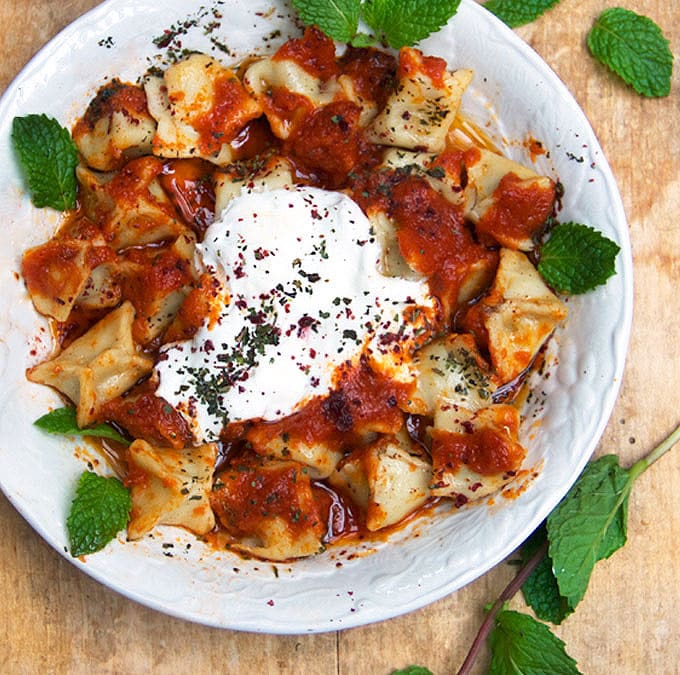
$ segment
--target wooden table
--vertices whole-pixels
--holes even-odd
[[[513,574],[513,568],[504,564],[455,594],[412,614],[371,626],[323,635],[282,637],[245,634],[202,627],[168,617],[124,599],[76,570],[38,537],[4,497],[0,495],[0,590],[0,673],[249,673],[380,674],[414,663],[426,665],[436,674],[451,673],[459,666],[483,616],[483,604],[495,598]],[[618,452],[624,465],[632,463],[680,422],[680,358],[680,304],[680,67],[676,67],[672,96],[658,101],[639,97],[588,56],[584,38],[598,13],[618,3],[611,0],[565,0],[533,24],[517,30],[560,75],[585,111],[601,141],[619,184],[628,217],[635,265],[635,313],[630,350],[621,393],[598,452]],[[629,543],[611,559],[598,565],[586,597],[575,614],[557,631],[584,673],[680,673],[680,447],[640,479],[630,502]],[[34,53],[61,28],[95,5],[98,0],[0,0],[0,92]],[[680,57],[680,8],[676,0],[625,0],[626,7],[652,17],[662,28]]]

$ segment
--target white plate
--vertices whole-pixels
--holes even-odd
[[[138,543],[123,543],[123,536],[84,562],[68,557],[65,521],[74,486],[89,454],[83,443],[50,437],[36,430],[31,423],[59,400],[49,389],[26,382],[24,370],[49,352],[49,341],[17,275],[23,250],[48,239],[58,221],[56,214],[34,209],[23,191],[10,144],[11,120],[17,115],[43,112],[70,126],[108,76],[135,81],[160,51],[151,41],[177,21],[206,14],[182,39],[183,46],[209,52],[212,46],[203,29],[215,16],[201,9],[218,3],[206,0],[108,0],[64,30],[31,61],[0,101],[0,211],[4,234],[0,255],[0,481],[3,491],[34,528],[53,546],[83,571],[134,600],[175,616],[219,627],[275,633],[296,633],[332,630],[365,624],[413,610],[457,590],[501,561],[543,520],[579,474],[596,445],[613,407],[623,368],[632,309],[632,263],[625,216],[612,174],[587,120],[561,81],[524,42],[472,0],[464,0],[457,15],[444,29],[421,44],[424,52],[444,56],[452,67],[473,67],[476,79],[462,106],[491,131],[511,157],[529,162],[523,142],[532,136],[542,141],[551,154],[538,159],[537,169],[558,177],[567,188],[561,218],[595,225],[623,248],[617,260],[618,274],[596,292],[569,300],[570,318],[558,335],[559,359],[535,396],[523,434],[529,449],[527,466],[543,465],[540,474],[516,500],[497,498],[495,506],[480,505],[420,519],[384,543],[366,544],[345,552],[334,551],[284,566],[243,560],[209,550],[182,531],[169,527]],[[233,58],[213,48],[212,53],[231,63],[256,49],[271,52],[293,28],[287,6],[267,0],[228,0],[218,5],[225,18],[214,36],[231,47]]]

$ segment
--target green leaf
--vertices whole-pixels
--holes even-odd
[[[67,521],[71,553],[75,557],[96,552],[104,547],[127,525],[132,504],[129,490],[116,478],[108,478],[86,471],[80,477]]]
[[[292,4],[305,24],[318,26],[324,33],[335,40],[348,43],[356,35],[361,4],[361,0],[292,0]]]
[[[541,248],[538,270],[549,285],[557,292],[571,294],[584,293],[606,282],[608,278],[616,273],[615,259],[620,250],[619,246],[594,229],[585,225],[570,222],[557,225],[551,232],[549,238]]]
[[[565,597],[571,607],[575,608],[584,596],[596,562],[610,556],[626,542],[628,496],[636,476],[620,466],[616,455],[606,455],[587,465],[582,475],[563,500],[549,516],[547,522],[550,555],[561,595]]]
[[[557,4],[561,0],[488,0],[483,6],[512,28],[520,26],[531,22],[540,17],[543,13]]]
[[[34,422],[35,426],[49,433],[62,435],[85,436],[91,436],[107,438],[129,446],[129,441],[111,426],[107,424],[99,424],[92,427],[84,428],[80,428],[77,423],[76,412],[75,408],[71,407],[63,407],[54,410],[42,416]]]
[[[358,32],[350,41],[351,46],[358,48],[367,47],[374,45],[376,40],[374,36],[362,32]]]
[[[434,675],[428,668],[422,666],[414,665],[410,665],[403,669],[393,671],[392,675]]]
[[[574,611],[566,599],[561,594],[553,570],[552,561],[547,553],[522,586],[522,592],[526,602],[532,608],[539,619],[551,622],[558,625]],[[522,560],[524,564],[534,555],[539,547],[546,541],[547,535],[545,524],[542,524],[523,545],[521,551]]]
[[[659,26],[651,19],[626,9],[616,7],[604,11],[596,21],[588,36],[587,42],[592,55],[618,75],[641,95],[649,97],[663,97],[670,93],[673,64],[673,55],[669,47],[669,42],[664,36]]]
[[[395,49],[414,44],[441,28],[456,13],[461,0],[366,0],[363,5],[363,16],[369,26],[375,30],[378,38]]]
[[[495,626],[489,637],[489,643],[492,653],[489,675],[570,675],[579,674],[576,661],[565,652],[565,643],[552,633],[548,627],[529,616],[515,611],[505,610],[497,616]]]
[[[31,200],[36,207],[50,207],[62,211],[74,208],[76,203],[76,184],[75,169],[78,163],[78,151],[68,131],[55,120],[43,114],[13,118],[12,141],[31,194]]]

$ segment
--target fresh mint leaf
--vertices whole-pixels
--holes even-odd
[[[641,95],[648,97],[663,97],[670,93],[673,64],[673,55],[669,47],[669,42],[664,36],[660,28],[653,20],[626,9],[616,7],[604,11],[596,21],[587,38],[588,46],[592,55],[618,75]]]
[[[565,643],[552,633],[548,627],[525,614],[506,609],[498,614],[494,628],[489,637],[489,643],[492,653],[489,675],[544,675],[548,672],[552,675],[576,675],[580,673],[575,660],[565,652]]]
[[[396,49],[409,45],[413,45],[444,26],[456,12],[460,4],[460,0],[365,0],[362,9],[364,18],[367,23],[376,33],[378,39]]]
[[[113,539],[127,525],[132,504],[129,490],[116,478],[99,476],[92,472],[86,471],[80,477],[67,521],[71,554],[76,557],[93,553],[101,549]]]
[[[31,194],[31,200],[36,207],[50,207],[62,211],[74,208],[76,203],[76,184],[75,169],[78,163],[78,152],[69,132],[55,120],[44,115],[31,115],[13,118],[12,141]]]
[[[605,282],[608,278],[616,273],[615,259],[620,249],[618,245],[604,236],[593,228],[577,223],[570,222],[557,225],[551,232],[549,238],[541,248],[538,270],[549,285],[557,292],[569,294],[577,294],[586,292]]]
[[[361,0],[292,0],[292,4],[305,24],[318,26],[323,32],[333,39],[342,42],[350,42],[357,32],[358,23],[361,5]]]
[[[369,47],[375,44],[375,40],[374,36],[362,32],[358,32],[350,41],[351,46],[358,48]]]
[[[512,28],[517,27],[532,22],[549,9],[556,5],[561,0],[488,0],[483,6]]]
[[[84,428],[80,428],[77,423],[76,410],[72,407],[62,407],[54,410],[42,416],[34,422],[35,426],[49,433],[62,435],[103,437],[128,445],[130,442],[111,426],[107,424],[99,424],[92,427]]]
[[[393,671],[392,675],[434,675],[428,668],[422,666],[414,665],[410,665],[403,669]]]
[[[547,522],[549,553],[561,595],[565,597],[572,608],[576,607],[585,594],[594,566],[598,561],[609,557],[626,542],[628,498],[636,475],[620,467],[616,455],[606,455],[587,465],[582,475],[563,500],[549,516]]]
[[[539,619],[558,625],[574,611],[568,602],[560,593],[558,584],[553,571],[552,559],[546,554],[522,586],[522,592],[526,602],[532,608]],[[523,565],[528,562],[547,539],[547,530],[543,523],[526,542],[522,547],[521,554]]]

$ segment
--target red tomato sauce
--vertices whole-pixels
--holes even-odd
[[[154,394],[147,381],[128,396],[116,398],[104,405],[100,414],[101,420],[107,420],[115,423],[124,428],[132,438],[142,438],[155,447],[169,447],[180,449],[191,445],[192,436],[186,421],[168,402]]]
[[[346,183],[348,173],[362,161],[371,161],[371,154],[359,125],[361,111],[360,107],[350,101],[338,101],[317,109],[308,115],[303,124],[299,125],[284,147],[304,175],[316,174],[318,182],[330,188],[338,187]]]
[[[489,250],[474,241],[470,231],[466,226],[460,208],[450,203],[420,178],[410,177],[395,186],[393,193],[392,214],[399,227],[397,234],[401,253],[412,268],[428,277],[431,291],[450,310],[457,308],[460,289],[472,265],[480,261],[496,264],[498,252]]]
[[[480,231],[491,235],[501,241],[506,238],[519,239],[530,238],[537,233],[552,213],[555,199],[555,188],[553,184],[547,189],[534,182],[528,184],[512,172],[503,177],[493,195],[496,203],[486,211],[477,226]]]
[[[258,462],[241,461],[217,475],[215,488],[211,494],[210,503],[223,526],[234,536],[251,536],[261,531],[263,522],[275,518],[281,519],[292,536],[311,528],[322,537],[323,531],[322,519],[312,495],[310,484],[302,466],[292,462],[283,463],[275,468],[270,466],[263,471]]]
[[[181,160],[171,160],[165,163],[163,170],[159,177],[161,185],[167,193],[185,222],[201,237],[207,228],[214,221],[215,199],[215,194],[212,182],[212,176],[215,166],[206,161],[198,159],[183,159]]]
[[[312,75],[324,81],[338,75],[340,70],[335,57],[335,45],[331,39],[315,27],[306,28],[303,37],[289,40],[282,45],[273,57],[274,60],[292,60]]]
[[[520,445],[491,429],[485,428],[468,433],[459,434],[437,429],[432,430],[432,456],[435,467],[446,467],[454,472],[463,465],[482,475],[493,475],[516,470],[524,458],[524,450]]]
[[[250,98],[239,80],[234,75],[228,74],[217,78],[214,85],[214,99],[212,108],[207,112],[197,116],[192,121],[192,125],[199,134],[198,148],[203,153],[216,153],[220,151],[222,145],[233,140],[243,127],[243,118],[239,113]]]
[[[234,160],[247,160],[263,154],[278,147],[280,142],[273,134],[269,125],[264,116],[248,122],[243,128],[232,140],[230,143]]]
[[[278,421],[255,423],[246,433],[246,437],[256,448],[263,448],[275,438],[282,437],[303,441],[308,444],[320,443],[335,451],[360,441],[365,431],[378,431],[382,433],[394,433],[402,428],[405,419],[400,407],[406,404],[413,386],[401,384],[373,371],[363,360],[359,365],[339,368],[336,385],[329,395],[314,398],[298,411]]]
[[[388,98],[393,92],[396,86],[397,61],[391,54],[371,48],[357,48],[349,47],[340,60],[340,65],[343,75],[347,75],[352,81],[356,93],[364,99],[370,101],[374,101],[380,110],[384,106]]]

